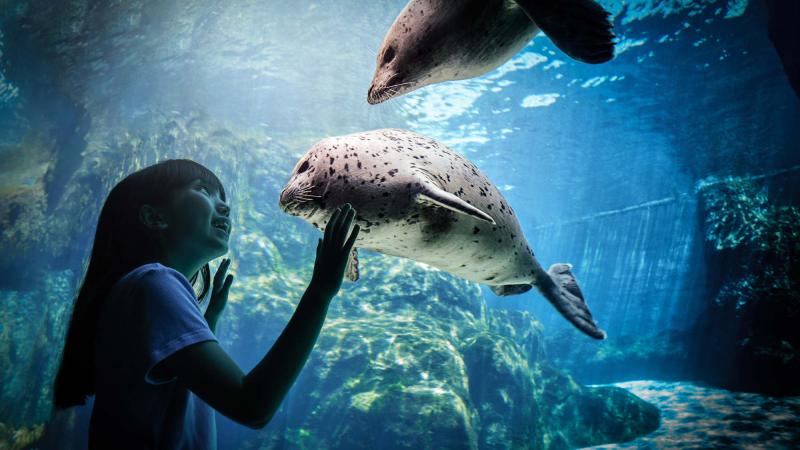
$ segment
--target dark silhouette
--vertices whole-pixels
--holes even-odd
[[[796,94],[800,97],[800,27],[796,26],[800,18],[800,2],[780,0],[765,0],[769,16],[768,23],[768,35],[776,49],[790,83]]]

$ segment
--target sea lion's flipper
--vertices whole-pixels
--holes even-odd
[[[358,257],[357,248],[353,247],[350,254],[345,272],[345,275],[347,279],[353,282],[357,281],[359,277]]]
[[[613,58],[614,50],[612,24],[607,18],[611,15],[603,7],[593,0],[515,0],[531,19],[553,42],[558,48],[571,57],[582,62],[594,64],[605,62]]]
[[[429,184],[425,186],[425,190],[417,194],[416,201],[424,203],[429,203],[449,209],[459,213],[465,214],[480,220],[486,221],[494,225],[496,223],[492,217],[483,211],[477,208],[456,196],[435,186]]]
[[[584,333],[596,339],[606,339],[606,333],[597,326],[587,305],[584,300],[583,295],[571,270],[571,264],[558,263],[552,265],[548,270],[546,275],[542,272],[541,276],[548,276],[552,282],[545,280],[537,281],[536,285],[547,299],[563,316]]]
[[[532,288],[532,285],[528,284],[513,284],[509,285],[500,285],[488,286],[496,295],[500,296],[504,296],[517,295],[526,292]]]

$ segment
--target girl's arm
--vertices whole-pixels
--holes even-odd
[[[349,255],[360,228],[356,224],[351,235],[347,236],[355,216],[355,211],[347,204],[341,209],[335,211],[326,227],[324,238],[318,242],[316,262],[312,279],[289,323],[270,350],[258,364],[246,375],[221,347],[215,341],[207,341],[185,347],[162,361],[165,368],[175,374],[180,381],[213,408],[235,421],[255,429],[263,428],[273,416],[304,365],[316,341],[325,318],[330,301],[339,290]]]

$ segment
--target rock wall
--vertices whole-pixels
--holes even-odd
[[[789,169],[765,176],[711,179],[698,184],[698,222],[702,230],[703,258],[704,289],[694,293],[693,299],[703,310],[684,327],[634,335],[613,336],[603,343],[583,342],[570,334],[562,332],[548,337],[548,347],[552,352],[554,364],[567,369],[583,383],[601,383],[627,379],[654,378],[677,380],[695,379],[728,389],[779,395],[796,395],[800,391],[795,381],[800,375],[798,320],[800,316],[800,233],[796,225],[800,222],[800,206],[793,200],[797,198],[798,168]]]

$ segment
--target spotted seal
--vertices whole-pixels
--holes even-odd
[[[286,212],[301,218],[322,230],[336,207],[348,202],[356,209],[360,232],[354,246],[422,262],[472,281],[488,285],[496,294],[503,296],[523,293],[535,286],[569,321],[586,334],[597,339],[605,339],[605,333],[597,327],[568,263],[554,264],[546,271],[540,266],[526,240],[513,210],[495,186],[470,161],[433,139],[413,132],[397,129],[382,129],[323,139],[311,147],[298,161],[287,184],[280,194],[279,206]],[[348,278],[354,281],[358,278],[357,254],[355,249],[348,270]]]
[[[376,69],[366,99],[372,105],[437,82],[470,78],[481,75],[498,67],[518,52],[541,30],[550,38],[557,47],[576,60],[594,64],[609,61],[613,56],[612,25],[608,18],[610,14],[593,0],[411,0],[397,17],[385,36],[376,59]]]

